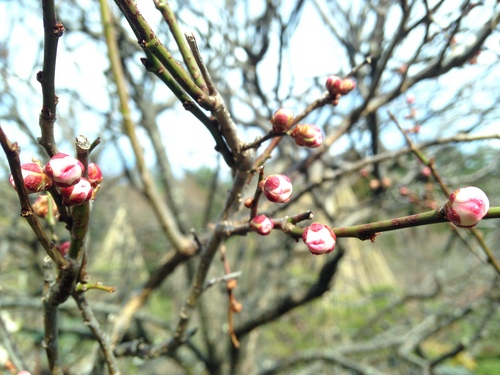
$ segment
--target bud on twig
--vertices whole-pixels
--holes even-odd
[[[68,187],[60,187],[61,194],[63,198],[63,204],[66,206],[80,205],[83,204],[91,199],[93,191],[93,189],[89,181],[85,178],[81,178],[76,184]]]
[[[84,167],[82,163],[75,158],[63,153],[58,153],[52,157],[49,162],[45,165],[44,170],[47,175],[53,179],[54,184],[60,187],[68,187],[76,183],[81,177],[84,171]]]
[[[334,75],[332,75],[327,78],[325,86],[327,90],[330,94],[333,97],[339,94],[342,95],[346,95],[355,88],[356,84],[351,78],[346,78],[342,79]]]
[[[96,187],[102,182],[103,178],[102,172],[100,168],[97,164],[93,163],[89,163],[88,166],[88,179],[92,187]]]
[[[322,144],[323,140],[323,134],[319,128],[315,125],[309,124],[297,124],[290,134],[290,135],[294,140],[297,145],[309,148],[314,148],[318,147]]]
[[[35,163],[26,163],[21,165],[21,170],[25,186],[29,194],[30,193],[36,193],[41,191],[48,190],[52,185],[52,181],[49,176],[45,174],[41,166]],[[16,188],[14,180],[12,175],[10,175],[9,181],[14,188]]]
[[[294,116],[294,114],[292,110],[285,108],[280,108],[275,112],[270,120],[272,127],[272,131],[275,133],[281,133],[285,132],[290,129]]]
[[[37,199],[33,202],[32,206],[34,213],[38,216],[42,218],[44,218],[48,215],[49,211],[49,200],[51,200],[52,213],[55,217],[56,216],[58,215],[58,211],[57,206],[53,200],[52,196],[48,194],[44,194],[46,195],[41,195],[37,197]]]
[[[336,243],[336,236],[334,232],[327,226],[323,224],[315,222],[311,224],[308,228],[306,228],[302,235],[302,239],[308,248],[311,253],[315,255],[325,254],[330,252],[334,250]]]
[[[444,207],[445,214],[449,221],[458,227],[469,228],[473,227],[485,216],[489,209],[489,200],[485,193],[479,188],[470,186],[468,187],[458,189],[449,196],[449,198]]]
[[[263,193],[269,201],[274,202],[281,203],[285,203],[289,201],[292,193],[293,189],[291,182],[287,175],[276,174],[274,175],[270,175],[265,178],[259,182],[259,188]]]
[[[274,227],[274,224],[272,220],[266,216],[262,214],[258,215],[251,220],[249,224],[252,229],[257,233],[261,235],[267,235],[271,232]]]

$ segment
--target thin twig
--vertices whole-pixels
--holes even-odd
[[[78,305],[85,323],[92,332],[99,345],[110,374],[113,375],[120,375],[120,371],[117,364],[109,339],[102,329],[92,310],[87,301],[83,292],[74,292],[72,296]]]
[[[449,196],[451,192],[442,179],[440,174],[436,168],[432,159],[428,159],[424,154],[412,141],[408,135],[401,126],[395,116],[389,111],[388,112],[391,119],[405,138],[411,150],[419,160],[430,168],[433,176],[436,180],[441,188],[442,192],[447,196]],[[495,270],[498,275],[500,275],[500,263],[494,255],[491,249],[484,240],[484,235],[475,228],[471,228],[470,231],[473,236],[486,254],[488,261]],[[491,211],[496,212],[496,210],[489,210],[488,215]]]

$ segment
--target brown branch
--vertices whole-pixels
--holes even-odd
[[[25,218],[35,234],[38,240],[52,260],[57,264],[59,268],[68,268],[68,261],[63,257],[55,247],[54,243],[50,241],[33,211],[24,182],[21,171],[21,166],[19,157],[20,151],[19,145],[16,143],[11,143],[0,126],[0,142],[7,157],[10,168],[17,190],[21,207],[21,216]]]
[[[120,371],[117,364],[109,339],[101,328],[99,323],[87,301],[83,292],[74,292],[72,296],[78,305],[83,318],[84,322],[93,334],[101,349],[103,356],[108,368],[109,374],[114,375],[120,375]]]
[[[43,70],[37,73],[37,79],[41,84],[42,88],[43,100],[42,109],[40,115],[39,122],[41,129],[41,136],[38,141],[43,146],[50,157],[57,153],[57,148],[54,136],[54,124],[56,120],[56,112],[57,98],[55,94],[55,74],[58,40],[63,35],[64,27],[56,18],[54,0],[43,0],[42,3],[44,31],[44,55]]]

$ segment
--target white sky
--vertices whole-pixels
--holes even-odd
[[[60,98],[58,123],[56,124],[58,139],[68,136],[57,126],[69,124],[75,128],[76,134],[85,134],[91,140],[98,136],[102,137],[104,153],[99,161],[103,169],[113,170],[116,158],[113,148],[106,145],[110,140],[100,133],[102,119],[85,108],[75,106],[68,89],[78,90],[78,95],[90,106],[104,113],[109,108],[108,83],[102,73],[108,66],[106,55],[95,48],[96,44],[75,33],[67,33],[61,38],[57,64],[56,92]],[[20,94],[15,105],[38,137],[38,116],[41,103],[41,89],[35,78],[36,72],[42,68],[34,62],[41,62],[40,48],[43,31],[40,17],[36,16],[36,10],[29,12],[20,9],[17,2],[4,1],[0,3],[0,35],[9,35],[9,59],[16,62],[11,67],[9,83]],[[340,50],[334,40],[326,29],[316,10],[307,2],[303,11],[302,20],[291,42],[289,58],[284,66],[285,72],[294,77],[296,89],[305,91],[313,77],[325,77],[348,69],[343,58],[344,50]],[[179,107],[178,111],[170,111],[158,119],[175,174],[180,175],[183,170],[197,168],[202,165],[216,166],[216,154],[213,149],[214,141],[206,129],[188,112]],[[160,18],[151,0],[138,0],[139,7],[147,20]],[[26,139],[12,123],[1,123],[10,138],[25,146]],[[458,85],[463,71],[457,70],[440,80],[447,85]],[[276,56],[270,54],[260,69],[264,72],[273,70],[276,65]],[[30,147],[23,147],[22,162],[28,161],[37,150]],[[154,159],[150,144],[144,144],[148,161],[153,165]],[[60,151],[72,153],[72,144],[60,142]],[[472,100],[486,102],[489,97],[485,94]],[[127,139],[120,142],[124,150],[130,150]],[[493,54],[484,54],[481,59],[498,58]],[[256,134],[251,132],[246,140],[253,140]],[[490,15],[478,13],[476,20]],[[96,6],[95,2],[84,0],[84,3]],[[403,99],[394,105],[405,105]],[[337,150],[346,146],[345,141],[343,145],[337,145]],[[494,77],[498,83],[500,72]],[[498,36],[493,41],[498,47]],[[0,102],[0,114],[3,108],[4,104]],[[165,87],[164,95],[170,95]],[[432,105],[438,105],[439,101],[433,101]],[[304,108],[293,108],[298,112]],[[283,85],[289,84],[285,78]],[[270,84],[274,84],[274,80],[269,80]],[[271,43],[276,46],[276,39]],[[84,63],[75,64],[76,60]],[[184,139],[189,134],[189,140]]]

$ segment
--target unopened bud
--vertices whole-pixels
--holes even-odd
[[[58,249],[61,255],[64,257],[68,254],[71,244],[69,241],[66,241],[60,245]]]
[[[243,307],[243,306],[240,302],[236,301],[234,301],[231,305],[231,307],[232,311],[236,313],[240,313],[242,311]]]
[[[43,168],[39,165],[35,163],[26,163],[21,165],[21,170],[23,178],[24,184],[29,194],[47,190],[52,186],[52,181],[49,176],[44,173]],[[9,181],[14,188],[16,188],[14,180],[12,175],[10,175]]]
[[[57,206],[54,201],[51,195],[41,195],[37,197],[37,198],[33,203],[32,205],[33,211],[36,215],[42,218],[44,218],[48,215],[49,211],[49,200],[51,201],[52,211],[53,215],[56,216],[58,215],[58,211]]]
[[[87,171],[88,171],[88,179],[90,183],[94,188],[102,182],[103,178],[102,172],[100,168],[97,164],[93,163],[89,163]]]
[[[331,96],[335,96],[338,94],[340,94],[339,89],[340,91],[341,82],[342,82],[341,78],[335,75],[332,75],[327,78],[325,85],[327,90],[330,94]]]
[[[237,285],[237,280],[235,279],[231,279],[227,281],[226,286],[227,289],[230,290],[234,289]]]
[[[334,232],[327,226],[323,224],[315,222],[305,229],[302,235],[303,242],[305,243],[311,253],[315,255],[325,254],[330,252],[334,250],[336,243],[336,236]]]
[[[61,194],[63,198],[63,204],[66,206],[81,205],[90,200],[92,196],[93,190],[91,185],[89,181],[85,178],[81,178],[77,183],[73,185],[68,187],[64,187],[60,188]]]
[[[273,115],[270,121],[272,125],[272,129],[274,133],[282,133],[287,131],[291,127],[294,116],[294,114],[292,110],[285,108],[279,108]]]
[[[290,135],[294,140],[297,145],[309,148],[314,148],[318,147],[322,144],[323,140],[323,134],[319,128],[315,125],[309,124],[297,124],[290,134]]]
[[[406,102],[411,105],[411,104],[415,103],[416,99],[415,95],[411,94],[408,94],[406,97]]]
[[[445,205],[444,209],[446,216],[450,222],[459,227],[469,228],[473,227],[485,216],[489,209],[489,200],[485,193],[479,188],[470,186],[464,188],[458,189],[450,195],[448,200]]]
[[[262,215],[258,215],[251,220],[249,224],[252,229],[256,232],[261,235],[267,235],[271,232],[274,227],[274,224],[272,220],[266,216],[261,214]]]
[[[274,202],[281,203],[285,203],[289,201],[292,193],[293,189],[290,179],[286,175],[278,174],[270,175],[265,178],[259,182],[259,188],[263,193],[269,201]]]
[[[346,78],[342,80],[340,85],[339,92],[341,95],[345,95],[352,91],[356,86],[356,85],[355,81],[350,78]]]
[[[247,208],[251,208],[253,204],[253,198],[246,198],[244,202],[244,206]]]
[[[82,176],[84,169],[83,164],[75,158],[63,153],[58,153],[51,158],[44,168],[45,173],[52,178],[55,184],[60,187],[67,187],[76,183]]]

